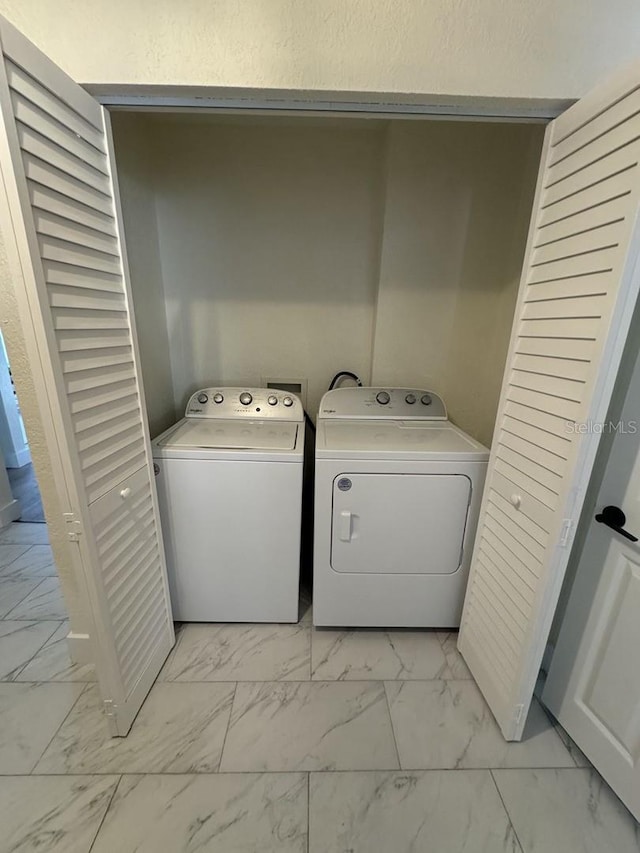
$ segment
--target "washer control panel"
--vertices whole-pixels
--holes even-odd
[[[301,401],[292,393],[270,388],[237,388],[218,387],[197,390],[191,397],[186,408],[185,416],[196,418],[219,418],[230,419],[235,418],[264,419],[300,422],[304,421],[304,413]]]
[[[319,414],[320,418],[369,418],[373,419],[390,418],[401,420],[447,420],[446,407],[441,397],[431,390],[411,388],[348,387],[331,390],[324,395],[321,401]]]

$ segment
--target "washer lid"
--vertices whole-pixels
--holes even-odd
[[[295,448],[298,428],[298,424],[272,421],[225,420],[193,419],[189,418],[184,420],[179,426],[157,442],[159,447],[175,449],[191,449],[195,448],[212,449],[216,448],[246,450],[254,449],[290,451]]]
[[[487,449],[449,422],[435,421],[429,422],[381,420],[326,420],[318,424],[317,449],[318,455],[329,456],[345,453],[354,458],[359,454],[370,456],[386,454],[427,455],[437,457],[447,457],[457,454],[466,454],[467,458],[475,456],[484,460],[488,455]]]

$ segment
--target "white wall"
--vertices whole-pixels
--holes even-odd
[[[19,505],[13,496],[5,465],[5,461],[0,451],[0,529],[19,517],[20,513]]]
[[[147,132],[147,124],[140,117],[127,113],[115,113],[112,118],[119,184],[130,273],[135,285],[133,292],[134,312],[140,350],[142,371],[151,435],[155,436],[175,422],[176,409],[174,404],[165,303],[157,230],[154,179],[150,153],[154,140]]]
[[[425,385],[444,395],[452,419],[488,446],[491,440],[511,326],[544,128],[520,124],[404,122],[391,123],[387,167],[387,187],[376,330],[373,354],[373,384]]]
[[[640,7],[636,0],[464,0],[428,0],[321,0],[122,0],[55,0],[0,0],[0,11],[76,79],[86,83],[146,84],[180,84],[260,88],[348,90],[526,98],[578,98],[612,68],[639,55]]]
[[[3,338],[0,331],[0,448],[7,468],[19,468],[29,463],[31,459],[22,419],[11,376],[10,367]]]
[[[186,399],[196,388],[216,384],[259,385],[264,376],[308,379],[308,408],[313,416],[333,374],[342,368],[356,371],[367,384],[428,386],[445,396],[453,420],[487,445],[491,440],[542,138],[542,126],[441,122],[141,116],[121,113],[114,122],[145,383],[154,433],[183,411]],[[163,327],[165,297],[167,328]]]
[[[308,405],[314,412],[334,372],[346,367],[369,379],[374,308],[378,277],[384,125],[364,122],[241,120],[156,119],[149,124],[155,154],[157,219],[167,315],[175,404],[181,413],[190,392],[215,383],[260,385],[262,376],[308,379]],[[154,335],[160,357],[161,337]]]

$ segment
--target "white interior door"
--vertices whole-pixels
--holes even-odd
[[[576,742],[635,816],[640,820],[640,667],[637,656],[640,645],[640,542],[631,540],[592,517],[577,568],[574,582],[543,696],[544,701]],[[626,399],[618,432],[615,436],[593,515],[600,515],[605,507],[619,507],[626,516],[623,530],[640,539],[640,361],[638,357]]]
[[[125,735],[174,642],[174,637],[144,404],[124,245],[119,227],[117,193],[107,114],[84,90],[64,74],[4,20],[0,18],[0,111],[1,225],[45,423],[48,429],[48,445],[76,562],[92,618],[92,643],[100,687],[113,734]]]
[[[548,125],[523,270],[460,632],[459,647],[508,740],[520,740],[563,578],[575,526],[580,514],[600,435],[581,424],[604,421],[638,291],[638,211],[640,200],[640,65],[635,65],[590,94]]]

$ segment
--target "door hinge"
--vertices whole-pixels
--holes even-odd
[[[113,700],[108,699],[103,701],[104,712],[108,718],[115,718],[117,715],[117,705],[114,704]]]
[[[560,546],[564,548],[567,547],[571,534],[573,525],[573,520],[569,518],[570,519],[564,519],[563,522],[560,534],[560,538],[559,542]]]
[[[63,513],[66,525],[68,539],[71,541],[77,542],[82,534],[82,530],[81,525],[75,513]]]

